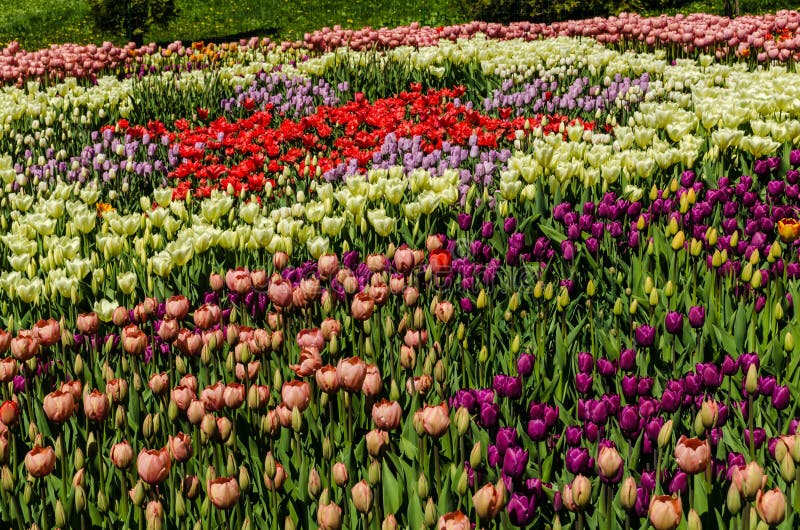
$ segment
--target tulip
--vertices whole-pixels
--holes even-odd
[[[763,469],[757,462],[753,461],[745,466],[737,466],[733,467],[731,477],[733,483],[745,499],[749,500],[753,500],[764,485],[766,478],[764,474]]]
[[[39,340],[30,331],[20,330],[17,336],[10,340],[10,349],[14,358],[22,362],[29,360],[38,354],[40,346]]]
[[[143,354],[148,343],[148,336],[138,328],[138,326],[134,324],[130,324],[123,329],[121,338],[124,350],[131,355],[141,355]]]
[[[283,384],[281,391],[281,396],[286,407],[290,409],[297,408],[302,412],[308,405],[310,401],[310,385],[304,381],[291,381]]]
[[[193,319],[196,326],[204,330],[208,329],[219,322],[221,317],[221,310],[217,305],[205,303],[196,309],[193,315]]]
[[[366,447],[370,456],[377,459],[382,455],[383,451],[389,444],[389,437],[388,432],[377,429],[368,432],[365,436]]]
[[[604,482],[616,483],[620,480],[623,469],[623,462],[621,457],[615,447],[607,445],[601,445],[596,461],[598,473]]]
[[[60,341],[61,337],[60,325],[57,320],[51,318],[51,319],[37,321],[32,330],[34,337],[38,339],[41,345],[46,346],[54,345]]]
[[[680,523],[682,516],[682,509],[680,500],[668,495],[660,495],[652,498],[648,512],[650,522],[656,530],[674,530]]]
[[[437,530],[471,530],[471,524],[468,517],[460,511],[448,513],[440,517],[437,524]]]
[[[83,397],[84,413],[88,419],[99,422],[104,421],[108,416],[110,412],[110,403],[107,395],[95,389],[90,393],[85,394]]]
[[[84,335],[92,335],[96,334],[99,328],[99,316],[93,312],[91,313],[82,313],[77,316],[76,323],[77,329]]]
[[[364,321],[370,318],[374,310],[375,303],[372,297],[366,292],[361,292],[354,297],[351,306],[351,315],[355,320]]]
[[[228,270],[225,275],[225,281],[226,285],[229,290],[242,295],[250,291],[252,285],[251,274],[246,268],[238,268],[236,269]]]
[[[317,513],[317,520],[320,530],[339,530],[341,526],[342,511],[340,507],[332,502],[327,504],[320,504]]]
[[[264,479],[267,489],[271,491],[277,491],[281,489],[284,482],[286,478],[286,474],[284,468],[281,463],[275,463],[275,472],[274,477],[270,479],[265,473]]]
[[[43,448],[37,445],[27,453],[24,459],[24,463],[27,470],[33,477],[38,478],[44,477],[51,473],[55,466],[56,460],[55,452],[52,447],[47,447]]]
[[[188,313],[190,304],[188,298],[183,295],[176,295],[167,299],[165,306],[166,315],[178,321],[184,320]]]
[[[786,500],[784,494],[777,488],[764,492],[759,489],[755,500],[757,512],[762,520],[770,526],[774,526],[779,524],[785,519],[786,505]]]
[[[112,404],[118,404],[127,397],[128,387],[127,380],[116,378],[109,380],[106,384],[106,388],[105,390],[110,399]]]
[[[450,252],[446,249],[441,248],[432,251],[429,255],[429,261],[432,273],[435,275],[445,275],[449,273],[451,268],[452,258]]]
[[[777,227],[778,233],[782,241],[786,243],[792,243],[800,237],[800,222],[791,218],[783,218],[777,222]]]
[[[403,244],[399,248],[395,250],[393,262],[396,270],[401,274],[405,274],[411,271],[416,264],[414,255],[414,251],[410,249],[407,245]]]
[[[343,487],[348,481],[348,474],[346,466],[342,462],[338,462],[333,465],[332,472],[333,480],[339,487]]]
[[[137,458],[137,471],[141,479],[145,482],[152,485],[157,484],[164,481],[168,476],[171,464],[171,460],[167,448],[161,448],[163,449],[153,450],[142,449]]]
[[[505,503],[505,495],[506,491],[504,481],[499,480],[496,487],[493,483],[488,483],[476,492],[472,498],[476,513],[481,520],[490,520],[495,518]]]
[[[245,397],[245,386],[239,383],[228,383],[225,387],[223,394],[224,403],[226,407],[234,409],[239,407],[244,403]]]
[[[272,275],[267,292],[268,297],[275,306],[279,308],[287,308],[292,304],[293,292],[291,282],[284,280],[278,273]]]
[[[688,316],[689,322],[692,328],[699,328],[703,326],[705,319],[705,308],[701,306],[691,306],[688,312]]]
[[[169,380],[167,372],[160,372],[152,375],[148,383],[149,387],[154,394],[159,395],[165,391],[169,386]]]
[[[193,449],[191,436],[185,434],[181,432],[174,436],[170,436],[168,445],[170,452],[175,460],[179,462],[183,462],[189,459],[192,455]]]
[[[322,358],[317,347],[306,347],[301,351],[299,364],[295,364],[289,365],[290,369],[299,377],[306,377],[314,374],[322,365]]]
[[[320,390],[328,394],[333,394],[337,392],[339,387],[337,372],[337,369],[331,365],[327,365],[322,367],[315,372],[315,379]]]
[[[675,452],[675,458],[680,469],[689,474],[696,474],[705,470],[709,464],[710,458],[710,448],[707,441],[703,441],[697,438],[688,438],[685,436],[681,436],[676,445]]]
[[[110,453],[110,458],[113,465],[120,469],[125,469],[129,467],[133,457],[133,449],[127,441],[122,441],[124,442],[117,443],[112,446]]]
[[[326,280],[335,276],[339,270],[339,262],[338,257],[334,254],[323,254],[318,258],[317,267],[319,275],[322,280]]]
[[[240,495],[240,490],[239,485],[235,477],[223,477],[210,480],[207,485],[208,496],[212,504],[219,509],[228,509],[232,507],[238,502]]]
[[[360,391],[366,377],[366,364],[358,357],[353,357],[340,360],[336,368],[337,378],[339,387],[350,392],[356,392]]]
[[[441,437],[448,429],[450,424],[449,411],[446,401],[436,406],[425,405],[425,407],[419,411],[422,428],[429,436],[436,438]]]
[[[372,419],[378,429],[387,430],[394,430],[399,426],[402,415],[402,410],[400,404],[396,401],[388,401],[384,399],[379,402],[372,405]]]
[[[224,396],[225,386],[222,381],[218,381],[213,385],[207,387],[201,391],[200,398],[205,408],[210,411],[216,411],[220,409],[224,406]]]
[[[71,417],[75,408],[75,404],[73,396],[68,393],[58,390],[46,395],[43,401],[43,408],[48,419],[57,423],[62,423]]]
[[[372,490],[365,480],[362,480],[351,488],[351,496],[354,506],[358,512],[365,514],[369,512],[371,508],[373,499]]]
[[[362,393],[366,396],[372,397],[376,396],[381,392],[383,384],[379,370],[373,363],[369,365],[367,365],[365,377],[361,389]]]

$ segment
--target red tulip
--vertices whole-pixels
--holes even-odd
[[[12,400],[8,400],[0,404],[0,423],[1,423],[7,426],[14,426],[19,418],[20,410],[18,403]]]
[[[432,272],[435,275],[442,275],[450,273],[452,259],[449,251],[445,249],[437,249],[429,253],[429,261]]]

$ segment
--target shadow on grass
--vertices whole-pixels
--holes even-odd
[[[273,38],[279,34],[279,28],[275,27],[262,27],[254,30],[224,35],[221,35],[190,40],[179,40],[185,46],[190,46],[192,42],[201,42],[219,44],[238,41],[242,39],[249,39],[252,37],[266,37]],[[164,47],[175,41],[156,41],[157,45]]]

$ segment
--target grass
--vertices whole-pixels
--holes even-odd
[[[459,23],[467,21],[460,7],[462,0],[203,0],[176,0],[180,16],[167,28],[152,28],[145,36],[145,42],[158,42],[210,40],[225,41],[253,35],[268,36],[274,40],[293,40],[302,37],[303,33],[338,24],[344,27],[358,28],[366,26],[379,27],[404,25],[414,21],[433,26]],[[83,0],[0,0],[0,45],[17,39],[25,49],[32,50],[63,42],[97,43],[107,40],[124,45],[126,38],[95,29],[88,4]],[[740,0],[741,14],[800,8],[800,0]],[[668,14],[698,12],[723,14],[723,0],[695,0],[681,7],[663,10]],[[650,16],[662,11],[651,11]]]
[[[302,37],[303,33],[338,24],[344,27],[358,28],[366,26],[378,27],[408,24],[414,21],[431,25],[453,24],[466,21],[458,6],[458,0],[208,0],[201,2],[190,0],[176,0],[180,15],[167,29],[153,28],[146,34],[145,42],[169,42],[176,40],[190,41],[235,38],[252,35],[265,36],[279,40],[293,40]],[[88,5],[82,0],[0,0],[0,43],[18,40],[24,48],[31,50],[48,46],[52,43],[73,42],[82,44],[107,40],[120,44],[127,42],[124,36],[117,36],[95,29]]]

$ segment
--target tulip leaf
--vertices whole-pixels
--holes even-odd
[[[540,222],[538,226],[545,236],[559,244],[567,239],[567,235],[552,227],[547,224]]]
[[[389,467],[386,459],[383,460],[381,480],[383,499],[383,508],[386,513],[396,513],[400,509],[401,503],[403,497],[400,485]]]
[[[726,331],[720,328],[716,325],[712,325],[712,329],[716,338],[718,342],[727,353],[734,355],[739,351],[737,347],[736,341],[732,335]]]
[[[749,325],[749,321],[743,305],[739,305],[734,318],[733,331],[735,340],[736,350],[738,352],[744,351],[745,347],[745,343],[748,325]]]

